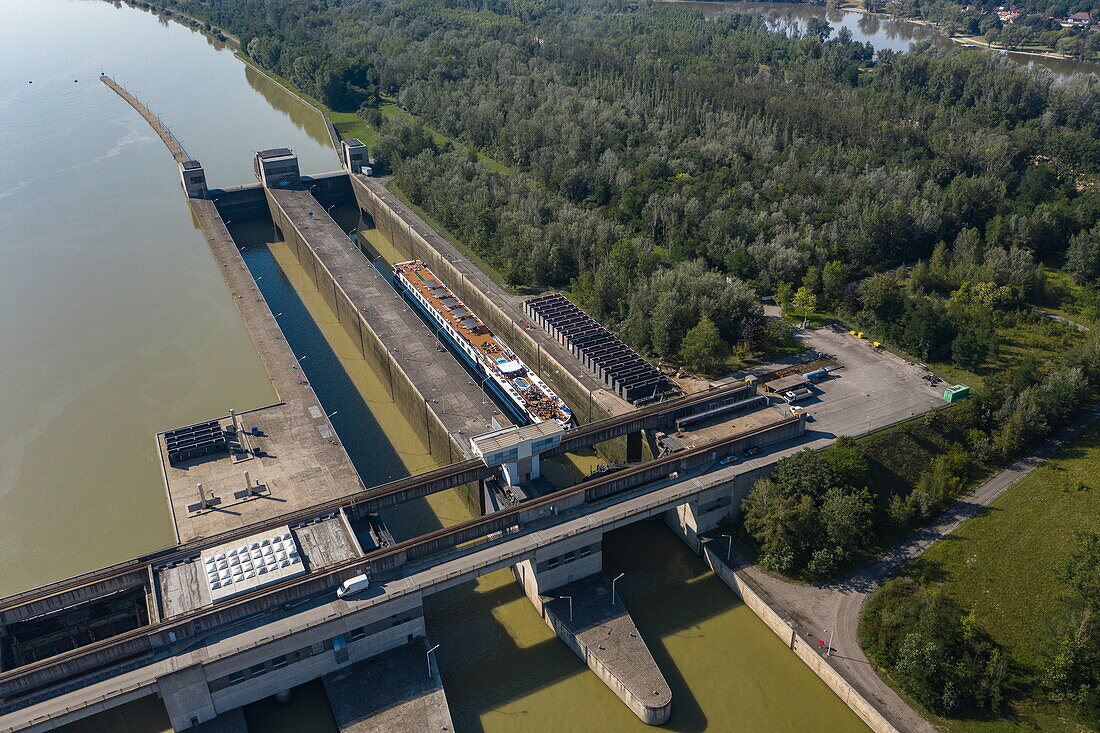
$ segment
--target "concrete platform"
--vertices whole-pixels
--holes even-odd
[[[730,418],[720,416],[712,420],[702,422],[685,429],[681,434],[671,433],[662,440],[670,446],[688,450],[744,432],[776,423],[790,416],[788,405],[782,403],[756,409]]]
[[[436,732],[454,730],[444,689],[433,659],[433,673],[428,677],[427,646],[423,641],[419,641],[324,676],[323,681],[341,733],[378,733],[431,731]]]
[[[294,245],[292,233],[280,221],[283,217],[291,223],[323,269],[319,271],[299,252],[299,258],[322,292],[338,287],[382,343],[457,443],[469,452],[468,437],[485,432],[499,411],[457,359],[448,352],[439,350],[437,337],[342,230],[307,190],[267,190],[268,197],[281,211],[275,217],[287,241]],[[337,307],[341,320],[356,317]]]
[[[235,460],[223,452],[172,466],[168,463],[163,434],[157,438],[177,540],[185,542],[270,518],[362,490],[364,486],[292,352],[212,201],[189,199],[192,211],[217,263],[281,403],[241,414],[241,428],[260,427],[261,437],[247,439],[262,453],[246,461]],[[244,488],[243,472],[248,469],[253,486],[258,479],[267,489],[265,496],[241,502],[232,495]],[[188,512],[188,507],[198,502],[197,482],[220,499],[210,512]],[[221,416],[222,425],[228,425],[228,418]]]
[[[602,572],[553,590],[554,596],[544,598],[545,619],[562,639],[645,723],[658,726],[668,720],[671,712],[672,692],[621,599],[611,604],[612,584]],[[572,597],[572,617],[569,602],[564,596]]]

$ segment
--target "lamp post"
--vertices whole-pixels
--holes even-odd
[[[829,629],[824,629],[823,632],[829,634],[827,647],[827,651],[826,656],[830,658],[832,650],[833,635],[833,631]]]
[[[573,596],[560,596],[560,599],[568,600],[569,604],[569,622],[572,623],[573,621]]]
[[[617,581],[623,577],[626,573],[621,573],[612,580],[612,589],[611,604],[614,606],[616,602],[616,585]]]
[[[439,643],[427,650],[426,656],[428,676],[431,677],[432,675],[431,658],[432,653],[436,651],[439,647]]]
[[[730,561],[732,549],[732,535],[723,534],[722,536],[728,539],[727,548],[727,552],[726,559]]]

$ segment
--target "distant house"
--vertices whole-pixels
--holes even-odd
[[[1016,10],[1002,10],[997,13],[999,19],[1004,23],[1013,23],[1020,17],[1021,13]]]
[[[1092,18],[1090,13],[1083,11],[1072,14],[1065,19],[1065,23],[1067,24],[1079,26],[1086,26],[1092,24]]]

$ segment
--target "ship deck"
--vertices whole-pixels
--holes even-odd
[[[497,360],[518,361],[518,357],[502,346],[485,323],[474,313],[425,265],[418,261],[395,264],[395,269],[403,274],[408,283],[426,299],[435,312],[450,324],[458,335],[469,343],[491,362]],[[557,395],[546,394],[525,374],[517,375],[542,396],[538,399],[533,399],[527,394],[521,393],[529,412],[538,415],[542,419],[566,419],[565,415],[555,404],[551,411],[544,402],[554,402]],[[510,379],[503,372],[501,378]],[[526,373],[531,373],[529,367],[525,367]]]

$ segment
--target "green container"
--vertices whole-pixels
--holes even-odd
[[[967,385],[959,384],[945,388],[943,395],[943,399],[949,403],[958,401],[968,396],[970,389]]]

